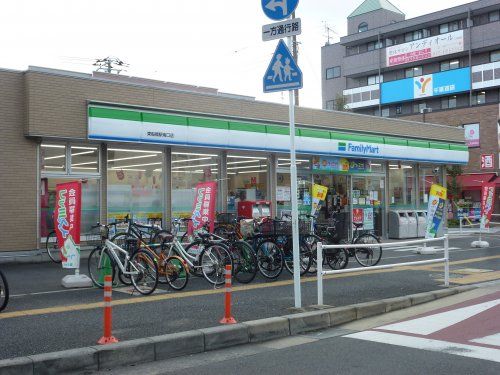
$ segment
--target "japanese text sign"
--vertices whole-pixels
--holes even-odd
[[[482,185],[481,204],[481,214],[480,227],[482,230],[488,228],[490,223],[492,214],[494,209],[494,200],[496,184],[494,183],[485,183]]]
[[[210,232],[213,232],[216,204],[217,186],[217,182],[213,181],[208,182],[203,182],[196,185],[195,190],[195,196],[193,205],[193,209],[191,217],[191,222],[189,223],[188,232],[191,233],[202,228],[205,223],[209,223]]]
[[[438,231],[443,218],[444,210],[445,203],[447,198],[447,189],[437,184],[433,184],[430,189],[427,214],[426,231],[425,238],[435,238]]]

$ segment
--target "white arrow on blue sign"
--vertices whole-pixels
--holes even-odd
[[[273,20],[279,21],[284,19],[290,16],[296,8],[299,0],[261,0],[262,8],[267,17]]]
[[[264,76],[263,81],[263,89],[264,93],[282,91],[293,90],[302,88],[302,73],[292,56],[289,50],[283,40],[280,40]]]

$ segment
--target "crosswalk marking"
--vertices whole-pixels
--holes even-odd
[[[500,347],[500,332],[498,333],[480,338],[475,339],[471,340],[470,341],[478,343],[483,344],[489,345],[496,346]]]

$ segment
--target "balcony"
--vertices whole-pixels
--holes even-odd
[[[500,61],[486,64],[478,65],[472,67],[472,88],[473,90],[485,88],[489,87],[500,86]]]
[[[379,105],[380,99],[380,84],[375,84],[367,86],[344,90],[343,95],[346,100],[346,105],[349,109],[353,109],[371,106]]]

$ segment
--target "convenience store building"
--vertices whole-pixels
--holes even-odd
[[[2,119],[0,206],[0,252],[38,249],[51,228],[56,183],[73,180],[83,181],[82,231],[86,232],[97,221],[105,222],[128,213],[137,219],[160,218],[168,224],[173,217],[188,216],[192,205],[195,185],[201,181],[218,181],[218,212],[235,212],[238,200],[266,200],[271,202],[273,217],[290,209],[288,106],[258,101],[251,98],[221,93],[216,90],[99,73],[87,74],[31,67],[26,71],[0,70],[0,115]],[[326,218],[333,212],[341,212],[349,222],[355,208],[373,210],[373,223],[365,223],[381,235],[387,234],[387,213],[394,208],[426,208],[430,185],[435,182],[445,184],[445,165],[467,164],[468,154],[463,129],[417,122],[298,107],[296,111],[299,207],[304,212],[310,211],[312,183],[319,183],[330,188],[321,216]]]

